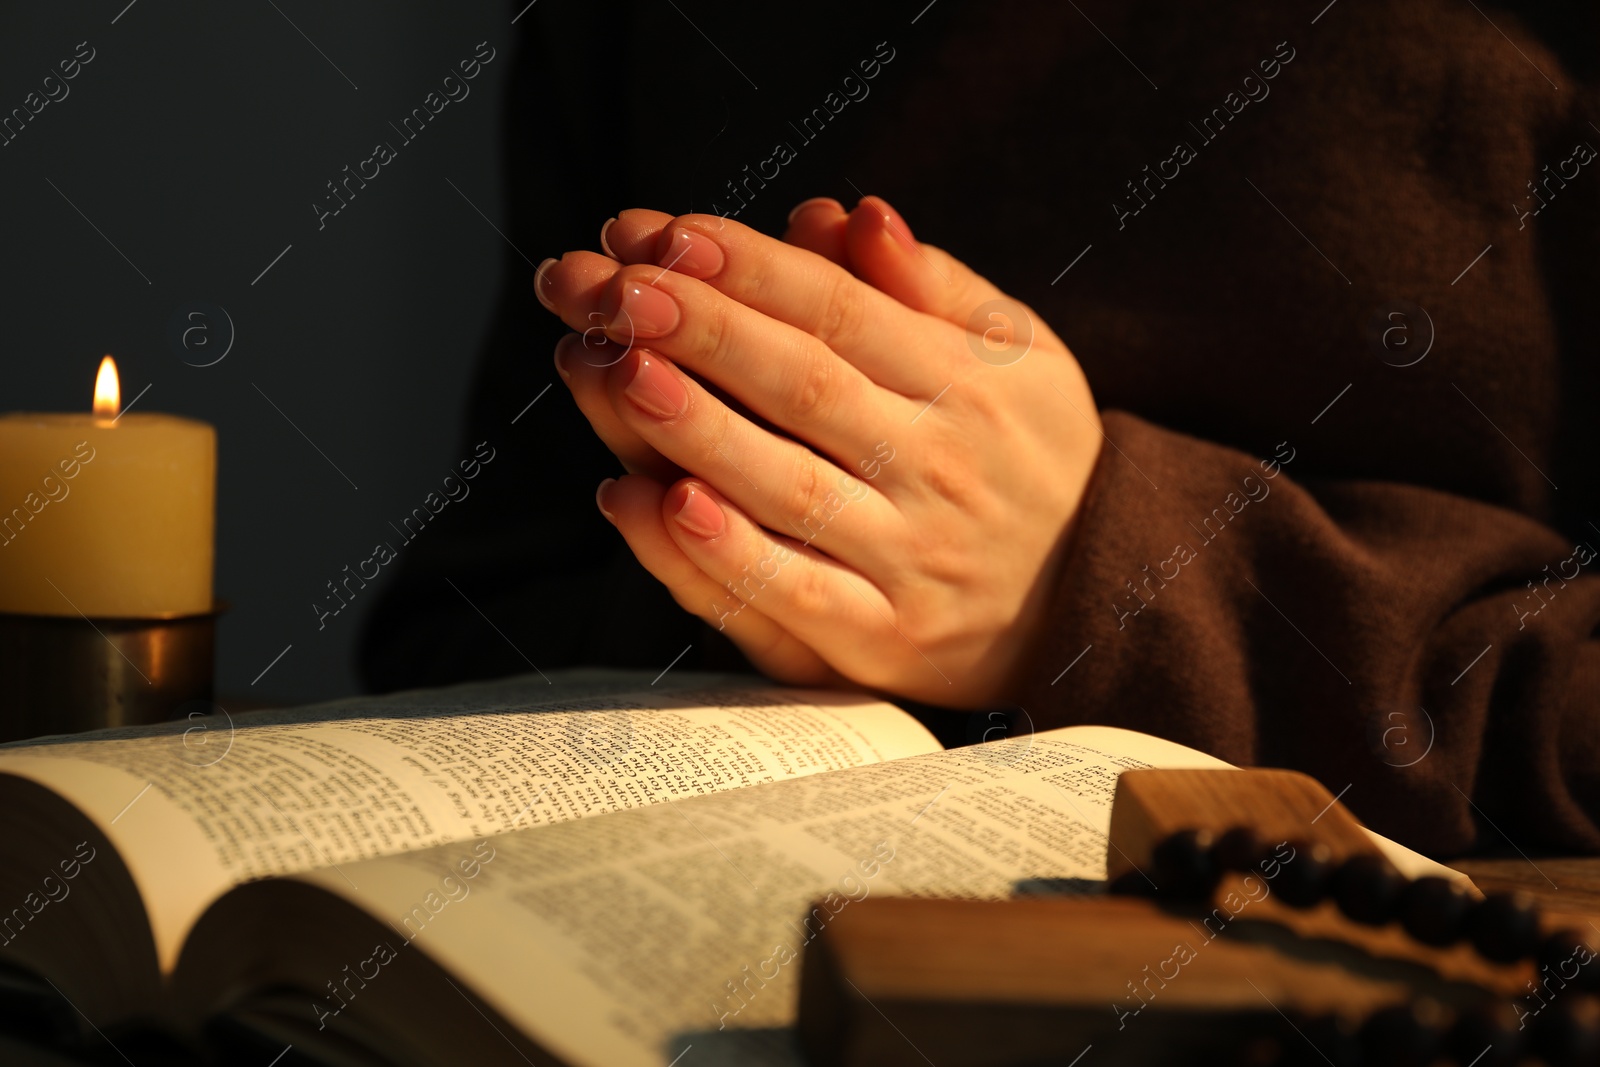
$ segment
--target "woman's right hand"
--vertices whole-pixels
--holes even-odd
[[[782,240],[827,258],[884,292],[919,310],[932,309],[916,278],[904,269],[905,244],[898,241],[894,231],[908,235],[909,231],[887,202],[869,196],[848,213],[836,199],[818,197],[803,202],[792,211]],[[555,350],[555,367],[599,437],[627,472],[647,475],[669,485],[686,474],[644,441],[617,416],[602,389],[582,386],[602,379],[605,369],[622,359],[629,347],[607,339],[598,319],[592,329],[564,336]],[[624,264],[657,262],[655,243],[674,216],[648,209],[631,209],[602,226],[599,243],[604,254]],[[736,401],[712,387],[725,402],[742,411]],[[538,267],[541,275],[555,260],[547,260]],[[543,297],[537,276],[534,290]]]

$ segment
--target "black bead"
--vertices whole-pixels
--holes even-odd
[[[1252,872],[1270,852],[1258,834],[1249,826],[1238,826],[1227,831],[1218,838],[1212,849],[1213,861],[1220,871]]]
[[[1441,1044],[1444,1016],[1437,1004],[1426,999],[1407,1004],[1381,1009],[1368,1018],[1360,1031],[1365,1064],[1377,1067],[1424,1067],[1437,1057]]]
[[[1290,841],[1293,858],[1282,862],[1272,889],[1284,902],[1295,907],[1306,908],[1318,904],[1327,894],[1329,878],[1333,871],[1331,850],[1322,842]]]
[[[1502,1001],[1487,1001],[1462,1011],[1445,1039],[1447,1054],[1459,1064],[1472,1064],[1476,1067],[1514,1067],[1521,1062],[1525,1051],[1524,1040],[1526,1035],[1519,1017],[1510,1004]]]
[[[1550,975],[1565,984],[1581,991],[1593,992],[1600,991],[1600,962],[1595,959],[1600,953],[1586,931],[1571,927],[1558,930],[1548,936],[1540,945],[1535,958],[1539,968],[1539,981],[1543,981]]]
[[[1180,898],[1207,898],[1216,886],[1219,875],[1211,857],[1212,835],[1206,830],[1186,830],[1174,833],[1158,844],[1152,852],[1152,877],[1162,895]]]
[[[1440,947],[1453,944],[1463,936],[1463,923],[1476,901],[1467,890],[1451,880],[1435,876],[1426,876],[1413,881],[1402,891],[1398,904],[1398,917],[1411,937],[1426,945]]]
[[[1382,856],[1373,853],[1349,857],[1332,876],[1332,893],[1341,911],[1348,917],[1360,923],[1377,926],[1384,925],[1394,918],[1401,893],[1408,884],[1402,875]]]
[[[1534,1049],[1552,1067],[1589,1067],[1600,1059],[1600,1005],[1593,997],[1569,995],[1555,999],[1534,1020],[1532,1028]]]
[[[1122,896],[1149,897],[1155,895],[1155,891],[1146,877],[1136,870],[1123,873],[1107,885],[1107,892],[1112,895]]]
[[[1540,943],[1540,911],[1532,896],[1520,891],[1492,893],[1474,905],[1465,919],[1464,930],[1478,951],[1485,959],[1501,963],[1511,963],[1533,955]]]

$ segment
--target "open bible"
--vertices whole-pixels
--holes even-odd
[[[575,672],[307,707],[0,746],[0,979],[11,996],[68,1005],[87,1042],[159,1032],[209,1058],[233,1059],[243,1047],[293,1063],[671,1065],[693,1047],[693,1063],[799,1063],[792,1032],[801,951],[837,914],[869,895],[999,897],[1100,891],[1115,777],[1128,767],[1226,767],[1200,752],[1128,730],[1076,726],[946,751],[910,714],[882,701],[841,693],[751,687],[751,680],[682,675],[653,685],[642,675]],[[1379,838],[1400,869],[1414,876],[1444,868]]]

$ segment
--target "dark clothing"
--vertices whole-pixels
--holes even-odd
[[[1037,729],[1092,721],[1148,730],[1241,764],[1289,765],[1319,777],[1373,828],[1435,854],[1464,851],[1498,830],[1520,849],[1600,850],[1600,485],[1595,411],[1600,323],[1599,17],[1594,4],[1411,2],[1180,3],[960,3],[865,5],[624,4],[545,0],[528,12],[509,116],[510,239],[533,258],[596,245],[599,224],[622,207],[725,212],[777,234],[791,205],[808,196],[883,194],[925,241],[944,247],[1043,315],[1083,363],[1109,438],[1055,588],[1052,612],[1013,696]],[[594,485],[617,469],[559,384],[513,428],[509,421],[555,375],[548,360],[562,328],[533,299],[529,264],[508,251],[506,293],[478,375],[469,437],[500,448],[473,504],[450,510],[407,556],[366,637],[366,677],[383,689],[528,669],[444,580],[447,575],[536,663],[664,667],[690,642],[682,666],[723,667],[738,654],[669,600],[594,509]],[[861,62],[893,51],[868,81]]]

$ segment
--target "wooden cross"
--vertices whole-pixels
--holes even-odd
[[[1295,1039],[1290,1019],[1363,1020],[1378,1009],[1428,996],[1450,1009],[1525,996],[1534,964],[1489,964],[1465,945],[1429,949],[1395,925],[1364,926],[1344,917],[1330,901],[1304,911],[1280,902],[1271,889],[1282,869],[1263,869],[1224,878],[1209,899],[1177,904],[1128,896],[1016,899],[1003,902],[870,897],[839,915],[805,952],[799,1022],[802,1043],[814,1065],[1068,1065],[1239,1062],[1275,1055]],[[1116,788],[1107,852],[1109,880],[1152,874],[1156,846],[1178,830],[1208,830],[1217,835],[1245,824],[1267,842],[1321,843],[1336,861],[1378,850],[1371,837],[1326,789],[1306,775],[1282,770],[1142,770],[1123,773]]]

